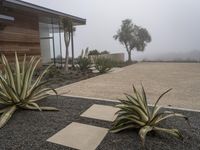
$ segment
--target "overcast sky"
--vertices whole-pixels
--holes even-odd
[[[128,18],[132,19],[133,23],[141,26],[147,28],[152,37],[152,41],[146,48],[144,53],[139,52],[133,53],[132,57],[141,57],[153,55],[162,53],[175,52],[183,52],[195,50],[200,50],[200,0],[24,0],[26,1],[43,6],[87,19],[87,25],[77,27],[75,35],[75,44],[76,56],[80,54],[81,49],[86,48],[87,46],[91,49],[106,50],[113,52],[125,52],[125,48],[118,43],[118,42],[113,39],[113,36],[116,32],[120,26],[122,20]]]

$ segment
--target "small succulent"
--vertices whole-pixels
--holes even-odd
[[[86,50],[82,50],[81,55],[79,56],[77,60],[77,66],[78,64],[77,68],[81,71],[84,72],[89,70],[91,67],[92,63],[89,57],[88,58],[89,48],[84,49]]]
[[[34,56],[30,58],[30,61],[26,61],[26,56],[24,56],[24,59],[21,65],[18,59],[17,53],[15,53],[15,65],[13,62],[13,65],[9,64],[9,63],[7,59],[4,55],[1,55],[1,63],[3,67],[2,69],[2,73],[0,73],[0,105],[2,106],[0,112],[1,116],[0,119],[0,128],[2,128],[9,120],[17,109],[21,109],[40,110],[40,111],[45,110],[52,111],[57,109],[53,107],[40,107],[36,102],[48,96],[47,92],[53,90],[57,95],[57,92],[53,89],[49,88],[45,88],[43,86],[50,81],[45,81],[43,82],[41,81],[43,77],[48,71],[51,66],[47,67],[43,72],[43,73],[38,76],[36,80],[33,80],[34,72],[36,68],[40,61],[40,58]]]
[[[84,71],[82,72],[87,71],[91,68],[91,62],[89,58],[85,57],[81,58],[83,57],[79,57],[77,61],[78,67],[79,70],[80,68],[80,71]]]
[[[99,56],[101,57],[97,57],[94,61],[96,70],[97,69],[100,73],[105,73],[109,71],[113,68],[114,63],[111,59],[103,57]]]
[[[180,133],[178,129],[170,129],[159,127],[159,124],[163,121],[171,117],[179,117],[183,118],[188,121],[188,118],[184,115],[170,111],[161,111],[161,107],[157,105],[160,99],[167,93],[172,89],[168,90],[162,94],[160,96],[157,100],[152,109],[148,106],[147,101],[146,93],[142,85],[142,91],[140,94],[138,91],[133,84],[133,95],[125,94],[126,98],[125,100],[120,99],[120,104],[116,105],[116,107],[120,109],[119,110],[116,114],[117,114],[117,117],[113,124],[113,126],[111,130],[110,131],[114,133],[116,133],[126,129],[135,128],[139,129],[139,135],[142,141],[143,146],[145,146],[145,138],[147,133],[154,130],[155,131],[160,131],[165,132],[174,136],[180,139],[184,138],[183,137],[181,133]]]

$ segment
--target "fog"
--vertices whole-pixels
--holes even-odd
[[[194,51],[198,53],[200,49],[200,0],[41,0],[26,0],[26,1],[63,12],[81,17],[87,19],[87,24],[83,26],[78,26],[74,36],[75,44],[75,55],[79,56],[81,49],[88,47],[91,49],[97,49],[101,51],[107,50],[113,53],[120,52],[126,53],[125,49],[119,42],[114,40],[113,36],[119,28],[123,19],[130,18],[134,23],[147,29],[152,37],[152,42],[148,44],[144,52],[132,52],[132,59],[150,59],[166,55],[171,56],[182,54],[189,54]]]

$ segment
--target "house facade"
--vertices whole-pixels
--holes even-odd
[[[87,24],[85,19],[74,16],[53,10],[36,5],[19,0],[0,0],[0,53],[6,55],[10,60],[14,60],[14,53],[17,52],[19,56],[23,56],[25,54],[28,56],[41,56],[43,63],[51,62],[52,58],[55,64],[56,51],[60,51],[62,57],[62,45],[61,41],[63,34],[62,35],[63,30],[62,21],[64,19],[71,21],[73,26],[83,25]],[[59,49],[55,49],[55,44],[59,45]]]

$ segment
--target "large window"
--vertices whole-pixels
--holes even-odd
[[[54,63],[61,64],[62,62],[62,45],[61,30],[59,28],[59,24],[51,24],[41,23],[39,24],[40,30],[40,42],[41,48],[42,62],[44,63],[48,63],[52,62]]]

